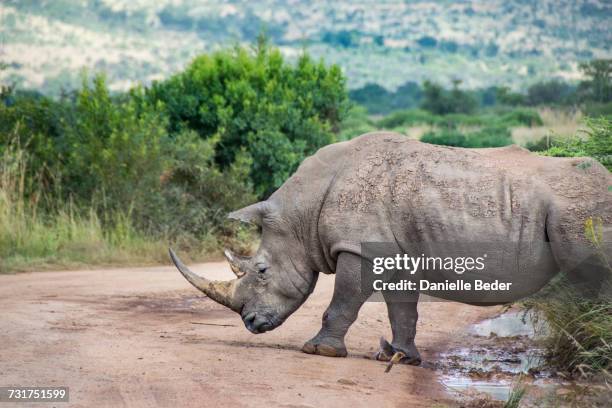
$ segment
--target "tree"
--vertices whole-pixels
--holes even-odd
[[[574,92],[574,88],[567,83],[556,80],[550,80],[552,81],[540,82],[529,87],[527,91],[527,101],[530,105],[553,104],[559,104],[567,102],[570,95]]]
[[[438,115],[443,115],[453,113],[471,113],[477,108],[477,102],[473,96],[459,89],[460,80],[453,80],[453,89],[450,91],[445,90],[439,85],[425,80],[423,86],[423,101],[421,105],[422,108]]]
[[[421,107],[435,114],[444,114],[452,112],[452,107],[448,104],[448,99],[444,97],[444,89],[439,85],[428,81],[423,82],[423,101]]]
[[[477,106],[477,102],[475,98],[471,95],[466,92],[462,91],[459,87],[462,82],[460,79],[453,79],[453,89],[451,90],[449,103],[452,107],[450,114],[451,113],[463,113],[468,114],[472,113],[476,110]]]
[[[496,100],[501,104],[511,106],[517,106],[525,104],[525,97],[520,93],[513,92],[508,86],[503,86],[496,89]]]
[[[581,82],[579,86],[579,91],[584,99],[591,100],[598,102],[605,103],[612,101],[612,59],[597,59],[589,62],[584,62],[580,64],[580,68],[587,78],[586,80]]]
[[[216,161],[223,169],[233,164],[238,152],[244,151],[252,157],[251,179],[259,196],[264,198],[282,184],[292,173],[303,159],[321,147],[334,141],[341,121],[348,109],[349,105],[344,76],[338,66],[314,62],[307,54],[303,54],[294,66],[285,62],[279,50],[270,47],[261,38],[254,50],[250,50],[240,47],[197,57],[184,71],[162,82],[154,83],[147,93],[148,102],[152,104],[161,103],[169,119],[168,128],[173,135],[186,129],[196,131],[202,139],[217,138]]]
[[[422,89],[417,83],[409,81],[401,85],[394,93],[376,83],[369,83],[360,88],[349,91],[350,99],[358,104],[364,106],[372,114],[386,114],[396,110],[411,108],[417,107],[422,97]]]
[[[373,114],[383,114],[389,112],[391,108],[390,105],[390,101],[392,94],[385,88],[378,84],[373,83],[369,83],[360,88],[349,91],[349,95],[351,99],[358,104],[366,107],[369,112]]]

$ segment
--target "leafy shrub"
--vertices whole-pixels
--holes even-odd
[[[549,148],[540,152],[541,154],[558,157],[571,157],[590,156],[595,158],[610,170],[612,170],[612,120],[604,117],[595,119],[587,117],[586,122],[587,127],[583,132],[583,137],[577,137],[566,139],[551,139]],[[537,145],[541,145],[545,142],[541,141]]]
[[[551,81],[541,82],[534,84],[528,88],[526,100],[529,105],[558,104],[568,103],[575,91],[575,87],[559,80],[549,80]]]
[[[524,94],[514,92],[507,86],[503,86],[496,89],[496,100],[499,104],[509,106],[518,106],[523,105],[527,102],[525,100],[526,98]]]
[[[338,66],[327,67],[322,62],[316,63],[306,54],[302,55],[295,66],[287,64],[278,50],[270,48],[261,40],[254,53],[240,47],[197,57],[184,71],[164,81],[156,83],[146,91],[146,100],[154,106],[161,102],[169,120],[168,129],[174,135],[186,129],[195,131],[204,139],[219,137],[214,160],[223,168],[230,166],[238,153],[245,149],[253,158],[250,178],[257,194],[262,197],[267,196],[283,182],[297,167],[301,160],[321,147],[334,141],[336,132],[349,107],[344,78]]]
[[[352,101],[367,108],[368,112],[375,114],[383,114],[391,111],[390,104],[390,100],[392,97],[392,93],[382,86],[375,83],[369,83],[360,88],[349,91],[349,96]]]
[[[482,147],[500,147],[512,144],[511,134],[507,128],[489,127],[473,132],[465,134],[453,129],[446,129],[438,131],[427,132],[420,140],[427,143],[442,145],[461,147],[481,148]]]
[[[590,102],[585,104],[582,108],[584,114],[591,117],[597,117],[604,116],[608,118],[608,119],[612,119],[612,102],[604,103]]]
[[[339,46],[345,48],[355,47],[359,45],[359,33],[355,31],[341,30],[337,32],[325,32],[322,37],[322,41],[329,44],[333,46]]]
[[[387,129],[391,129],[403,126],[412,126],[422,124],[434,124],[438,122],[439,118],[436,116],[424,110],[403,110],[394,112],[386,116],[377,122],[376,125],[381,128]]]
[[[134,218],[143,229],[156,236],[165,236],[175,240],[180,239],[186,246],[197,247],[199,238],[228,236],[233,232],[225,222],[225,216],[230,211],[255,201],[251,186],[248,182],[248,175],[252,162],[251,158],[244,151],[238,154],[234,162],[229,168],[222,170],[215,164],[215,150],[218,139],[202,140],[195,132],[185,131],[178,135],[171,143],[167,144],[165,153],[168,158],[168,166],[156,177],[161,181],[157,190],[152,192],[142,208],[134,214]]]
[[[596,59],[580,63],[580,68],[586,78],[584,81],[581,81],[578,87],[578,94],[582,100],[603,103],[608,103],[612,102],[612,59]]]
[[[11,139],[3,145],[3,151],[0,157],[0,273],[17,270],[69,267],[86,263],[124,263],[136,262],[140,264],[165,261],[166,243],[146,236],[134,229],[128,219],[118,216],[112,228],[104,227],[94,209],[78,209],[70,203],[55,203],[55,208],[46,210],[40,206],[41,197],[40,184],[32,185],[32,180],[27,180],[28,168],[36,161],[21,145],[15,132],[9,132]]]
[[[553,143],[553,139],[550,134],[546,136],[541,138],[533,141],[528,141],[524,146],[527,150],[534,152],[541,152],[547,150],[551,148],[551,143]]]
[[[520,108],[515,108],[510,110],[498,112],[486,112],[475,114],[455,113],[451,113],[444,115],[436,115],[423,110],[407,110],[397,111],[390,114],[379,120],[376,125],[381,128],[390,129],[400,127],[420,125],[425,124],[438,126],[448,128],[455,128],[460,126],[497,128],[506,127],[508,128],[520,126],[542,126],[543,122],[538,112],[532,109]]]
[[[500,147],[512,144],[512,139],[510,131],[506,128],[502,127],[487,127],[475,132],[469,133],[467,136],[467,142],[469,147]]]
[[[69,119],[69,111],[65,100],[55,101],[38,93],[17,91],[6,87],[2,93],[0,107],[0,152],[11,143],[15,142],[25,149],[33,159],[25,169],[29,173],[25,176],[29,181],[35,177],[42,177],[41,183],[51,183],[50,173],[54,165],[59,162],[61,156],[67,150],[68,146],[62,142],[62,135],[65,121]]]
[[[136,87],[127,93],[111,94],[102,75],[85,79],[77,90],[56,100],[4,87],[0,90],[0,154],[15,152],[9,147],[16,142],[30,158],[19,175],[20,195],[4,195],[4,212],[0,234],[20,236],[19,242],[46,242],[68,223],[84,226],[78,231],[90,231],[90,245],[114,251],[130,242],[146,241],[156,245],[169,239],[197,253],[204,248],[215,250],[219,243],[232,241],[236,232],[239,240],[250,236],[243,228],[224,221],[226,213],[257,200],[256,194],[265,197],[288,178],[305,156],[334,141],[349,107],[344,77],[337,66],[328,67],[305,54],[294,64],[286,63],[278,50],[269,48],[262,39],[254,51],[240,47],[198,57],[182,72],[149,88]],[[24,258],[50,253],[11,241],[7,248],[20,248]],[[13,209],[30,202],[36,202],[21,218],[14,215]],[[369,121],[363,112],[354,117],[353,126],[362,129]],[[66,237],[60,245],[71,248],[72,242]],[[6,223],[7,219],[21,220],[19,225]]]
[[[469,147],[467,144],[467,139],[465,135],[460,132],[456,130],[448,129],[450,130],[435,131],[429,132],[423,135],[421,139],[422,142],[433,144],[450,146],[463,147]]]
[[[112,212],[119,210],[125,212],[147,200],[149,193],[157,188],[159,176],[167,164],[163,152],[163,147],[167,137],[164,117],[158,114],[155,109],[142,110],[134,100],[120,101],[113,100],[102,76],[96,76],[90,86],[85,80],[81,89],[77,91],[73,114],[75,120],[63,126],[62,144],[68,147],[60,152],[64,158],[61,169],[62,187],[66,195],[84,204],[92,203],[99,204],[104,210]]]
[[[141,88],[115,98],[110,94],[103,77],[97,76],[90,81],[86,79],[70,100],[57,101],[10,94],[11,104],[0,104],[0,128],[12,131],[3,131],[0,141],[0,154],[8,154],[4,162],[15,157],[17,150],[28,156],[27,164],[12,173],[19,181],[19,194],[4,194],[3,234],[15,236],[5,244],[26,257],[49,259],[50,251],[57,246],[50,239],[68,230],[64,223],[79,227],[60,241],[65,248],[72,247],[71,237],[78,235],[83,239],[83,245],[89,245],[83,235],[88,233],[92,240],[91,245],[107,248],[110,255],[99,259],[116,258],[117,250],[126,243],[149,242],[158,249],[163,241],[170,239],[195,250],[201,249],[201,241],[228,240],[234,227],[226,225],[224,217],[231,210],[255,201],[248,175],[253,162],[247,151],[240,151],[228,166],[221,168],[215,161],[219,136],[204,140],[193,131],[182,131],[172,136],[167,133],[168,121],[161,106],[148,103]],[[25,208],[23,203],[36,203],[28,206],[17,215],[14,208]],[[76,255],[63,252],[65,258],[76,259]],[[4,186],[5,192],[15,190]]]
[[[376,128],[373,123],[368,117],[366,109],[360,106],[353,106],[348,113],[341,125],[341,130],[337,138],[342,141],[347,140],[360,135],[366,133],[376,130]]]
[[[543,122],[538,112],[534,110],[530,109],[522,108],[517,108],[519,109],[514,109],[502,115],[500,119],[502,123],[506,126],[510,127],[517,126],[527,126],[531,127],[538,126],[542,126]]]
[[[370,114],[388,114],[394,111],[418,107],[423,94],[420,85],[412,81],[408,81],[400,86],[393,92],[377,84],[369,83],[360,88],[349,91],[349,96],[351,100],[360,105],[365,107]]]
[[[479,127],[488,125],[494,118],[488,116],[483,114],[475,114],[471,115],[459,113],[453,113],[447,115],[441,116],[437,122],[439,125],[451,128],[454,128],[458,126]]]
[[[449,91],[444,89],[439,85],[425,80],[423,87],[423,100],[421,104],[421,108],[437,115],[443,115],[453,113],[471,113],[475,111],[477,107],[477,101],[473,95],[459,89],[460,80],[455,80],[453,89]]]
[[[590,156],[601,159],[608,159],[608,166],[612,155],[612,119],[606,118],[599,118],[595,119],[586,119],[587,129],[585,130],[586,138],[583,143],[584,151]]]

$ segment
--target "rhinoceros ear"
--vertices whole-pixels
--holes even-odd
[[[267,206],[265,202],[258,202],[228,214],[227,218],[238,220],[246,223],[250,223],[262,226],[262,220],[266,212]]]

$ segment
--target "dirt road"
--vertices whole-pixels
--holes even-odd
[[[437,371],[427,368],[396,365],[389,374],[384,373],[385,364],[368,359],[376,349],[380,335],[391,336],[384,303],[367,303],[347,336],[348,358],[338,359],[307,355],[300,352],[301,345],[318,331],[322,314],[331,298],[334,276],[321,276],[315,292],[305,304],[277,330],[261,335],[250,334],[244,327],[238,315],[215,304],[193,288],[171,266],[121,269],[34,273],[0,276],[0,385],[70,386],[70,407],[154,407],[240,407],[245,406],[278,407],[404,407],[454,404],[437,380]],[[417,343],[425,362],[435,361],[437,352],[460,345],[467,338],[466,329],[468,325],[498,312],[499,308],[478,308],[447,302],[424,302],[419,305],[420,316]],[[233,275],[225,263],[208,263],[192,267],[197,272],[219,280]]]

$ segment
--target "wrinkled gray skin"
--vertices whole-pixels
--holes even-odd
[[[612,220],[612,205],[608,186],[612,185],[611,174],[597,162],[586,158],[556,158],[536,156],[519,147],[468,149],[429,145],[392,133],[370,133],[349,141],[324,147],[303,162],[296,173],[267,200],[232,213],[228,217],[262,226],[261,246],[250,259],[225,252],[238,279],[227,282],[212,282],[191,272],[171,253],[173,259],[187,279],[211,298],[240,314],[246,327],[253,333],[262,333],[278,327],[302,304],[313,290],[319,273],[336,274],[333,298],[323,317],[321,331],[303,346],[303,352],[328,356],[346,356],[344,337],[370,293],[360,287],[361,242],[474,241],[550,242],[550,247],[522,261],[521,269],[529,270],[529,284],[519,285],[503,299],[472,299],[468,303],[497,304],[512,301],[528,295],[541,288],[560,270],[581,270],[576,260],[584,256],[572,252],[573,246],[562,243],[584,242],[584,222],[589,217],[601,217],[607,232]],[[417,318],[416,302],[392,302],[386,299],[393,338],[391,344],[382,340],[378,359],[386,360],[397,351],[405,352],[403,363],[420,364],[420,357],[414,343]],[[494,271],[502,281],[507,270]],[[468,302],[449,293],[448,299]]]

